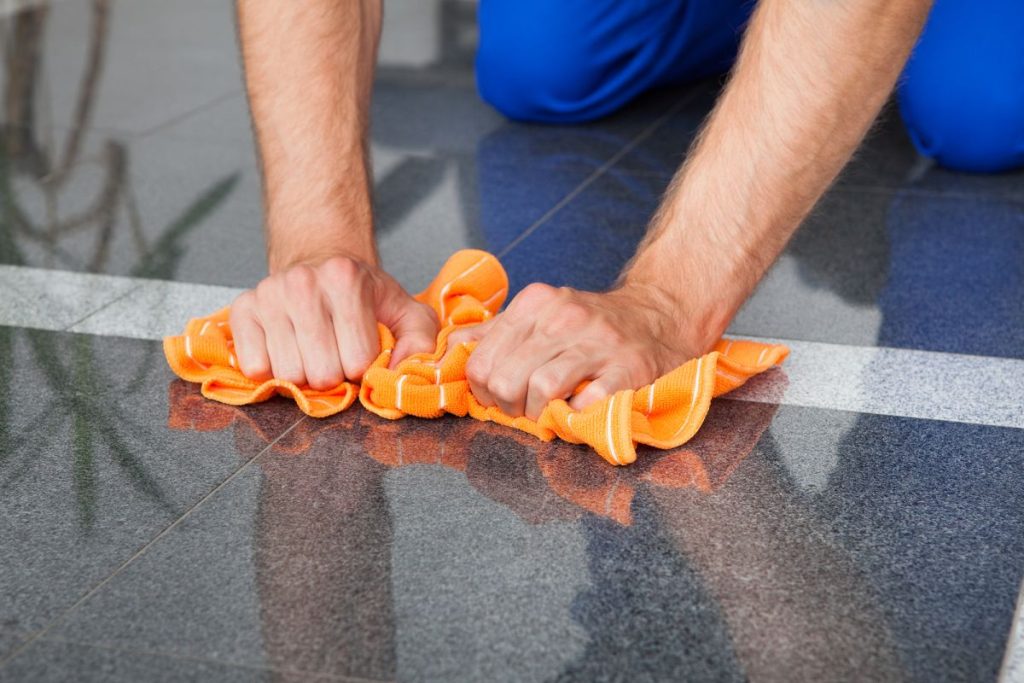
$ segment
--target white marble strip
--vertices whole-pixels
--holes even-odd
[[[792,351],[782,370],[765,374],[729,396],[738,399],[827,409],[1020,428],[1024,428],[1024,360],[889,348],[864,347],[804,341],[765,339],[761,340],[787,344]],[[188,318],[207,314],[229,304],[243,290],[226,287],[6,266],[0,266],[0,324],[23,327],[155,340],[179,332]]]
[[[793,340],[760,339],[788,345],[792,352],[784,365],[784,372],[774,372],[753,380],[730,396],[741,399],[838,410],[1019,428],[1024,428],[1024,360],[882,347],[866,347]]]

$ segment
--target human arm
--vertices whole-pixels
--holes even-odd
[[[237,0],[238,23],[247,88],[262,168],[269,276],[233,303],[231,321],[241,371],[253,379],[281,378],[320,389],[332,388],[345,378],[358,379],[379,351],[376,321],[389,325],[398,338],[394,360],[412,352],[432,350],[438,322],[430,309],[414,301],[379,265],[373,233],[372,183],[367,146],[370,95],[381,25],[381,0],[280,2]]]
[[[582,380],[595,380],[570,402],[578,409],[616,390],[638,387],[712,347],[790,237],[851,156],[890,93],[925,20],[930,4],[929,0],[800,1],[762,0],[753,16],[731,79],[682,168],[677,173],[637,252],[613,290],[601,294],[533,285],[522,292],[499,318],[464,337],[481,339],[466,368],[475,397],[488,405],[497,405],[509,414],[535,417],[551,398],[566,397]]]

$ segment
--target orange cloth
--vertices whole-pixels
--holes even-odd
[[[265,400],[277,394],[292,397],[303,412],[313,417],[326,417],[347,409],[358,397],[366,409],[384,418],[397,419],[407,415],[436,419],[446,413],[489,421],[519,429],[548,442],[557,437],[569,442],[590,444],[609,464],[624,465],[635,462],[637,442],[664,449],[678,447],[692,438],[703,422],[712,398],[737,388],[752,377],[785,360],[787,347],[737,340],[720,340],[714,351],[686,363],[639,390],[623,390],[581,411],[573,411],[565,400],[552,400],[536,422],[525,417],[510,418],[495,407],[484,407],[473,397],[463,371],[474,344],[462,344],[445,357],[448,335],[457,327],[484,322],[499,311],[508,290],[507,276],[495,256],[478,250],[461,250],[451,257],[430,286],[415,298],[433,308],[442,322],[435,353],[412,355],[392,370],[387,367],[396,340],[386,327],[380,326],[382,352],[365,374],[360,387],[346,381],[330,391],[317,391],[275,379],[260,383],[247,379],[237,368],[227,310],[189,321],[183,335],[164,338],[164,351],[171,369],[184,380],[200,383],[204,397],[236,406]]]

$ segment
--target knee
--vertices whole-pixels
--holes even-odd
[[[510,119],[521,121],[556,123],[576,123],[596,118],[602,114],[594,99],[598,75],[593,68],[568,50],[551,47],[531,52],[482,40],[477,57],[476,74],[478,90],[484,100]]]
[[[911,138],[920,152],[948,168],[972,172],[998,172],[1024,166],[1024,89],[986,92],[973,89],[968,94],[955,88],[916,88],[912,81],[900,90],[900,107]]]
[[[591,38],[578,21],[572,21],[571,13],[556,9],[554,3],[547,9],[507,11],[514,3],[481,2],[479,13],[480,38],[476,62],[477,87],[482,98],[506,116],[514,120],[556,123],[573,123],[594,119],[610,111],[607,75],[602,72]]]
[[[914,143],[923,154],[935,158],[940,164],[959,170],[982,172],[996,172],[1024,165],[1024,70],[1024,56],[1019,47],[1019,36],[1024,27],[1024,5],[1017,0],[1000,0],[1001,9],[983,8],[969,0],[939,0],[935,4],[924,31],[907,65],[899,91],[900,108]]]

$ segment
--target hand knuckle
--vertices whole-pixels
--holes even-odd
[[[291,268],[285,273],[284,278],[285,283],[289,290],[294,293],[303,294],[309,293],[315,289],[317,283],[315,271],[311,267],[304,265],[299,265]]]
[[[243,292],[236,297],[231,306],[232,313],[248,311],[254,306],[256,297],[254,290],[249,289]]]
[[[465,370],[466,375],[470,382],[478,385],[483,386],[487,383],[488,378],[489,368],[485,359],[477,356],[471,356],[467,362]]]
[[[490,378],[487,385],[489,392],[497,399],[507,402],[512,402],[517,398],[515,384],[509,377],[503,374],[496,374]]]
[[[546,399],[555,397],[559,387],[559,378],[552,373],[547,371],[538,371],[533,374],[530,379],[529,385],[530,391]]]
[[[591,318],[591,311],[584,305],[577,302],[568,302],[559,307],[557,316],[553,316],[553,321],[565,328],[573,329],[577,329],[587,324]]]
[[[329,259],[322,264],[319,268],[321,274],[329,285],[337,287],[346,288],[350,287],[353,283],[361,277],[362,267],[358,262],[351,258],[338,256]]]
[[[266,278],[257,284],[253,292],[253,302],[257,305],[261,306],[266,304],[273,300],[281,284],[281,280],[280,276],[275,276]]]
[[[240,362],[242,373],[248,377],[262,378],[271,375],[271,369],[269,363],[264,360],[246,360]]]
[[[330,389],[335,387],[343,380],[339,372],[328,370],[319,370],[309,374],[307,378],[310,386],[315,389],[322,390]]]
[[[557,294],[557,289],[545,283],[538,283],[528,284],[516,298],[522,302],[531,305],[539,305],[550,300]]]

